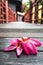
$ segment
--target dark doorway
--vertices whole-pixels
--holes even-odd
[[[22,0],[8,0],[9,3],[14,4],[15,4],[16,8],[16,13],[17,11],[21,12],[22,2]]]

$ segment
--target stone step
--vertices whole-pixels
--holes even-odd
[[[13,22],[6,24],[0,24],[0,37],[20,37],[24,36],[35,37],[43,37],[43,25],[37,24],[33,24],[22,22],[14,22],[12,23]]]

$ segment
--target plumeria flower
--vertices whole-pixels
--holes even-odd
[[[22,51],[27,55],[31,54],[35,54],[36,55],[38,51],[37,51],[36,47],[42,46],[41,45],[41,43],[39,41],[32,38],[25,37],[21,37],[23,38],[13,40],[9,40],[10,46],[9,46],[3,50],[5,51],[9,51],[16,50],[16,51],[17,56],[20,56],[21,55]]]

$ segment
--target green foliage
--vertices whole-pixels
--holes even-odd
[[[39,0],[39,5],[43,5],[42,2],[42,0]]]
[[[30,5],[30,1],[28,0],[28,2],[26,2],[26,6],[24,12],[25,12],[29,9]]]

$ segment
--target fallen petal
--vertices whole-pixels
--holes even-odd
[[[16,48],[16,52],[17,56],[20,56],[22,52],[22,48],[20,46]]]
[[[9,40],[9,43],[12,45],[16,46],[18,42],[19,44],[20,40],[18,39],[14,39],[16,40]]]
[[[29,52],[28,47],[25,42],[23,42],[21,43],[23,51],[26,55],[29,55],[30,54],[30,50]]]
[[[29,41],[30,42],[36,46],[41,46],[41,43],[37,40],[30,38]]]
[[[30,51],[30,53],[35,54],[37,54],[37,50],[35,46],[35,45],[30,42],[29,42],[25,45],[27,45]]]
[[[18,40],[9,40],[9,43],[12,45],[16,45],[17,41]]]
[[[8,47],[3,50],[5,51],[11,51],[16,49],[16,47],[12,45],[8,46]]]

